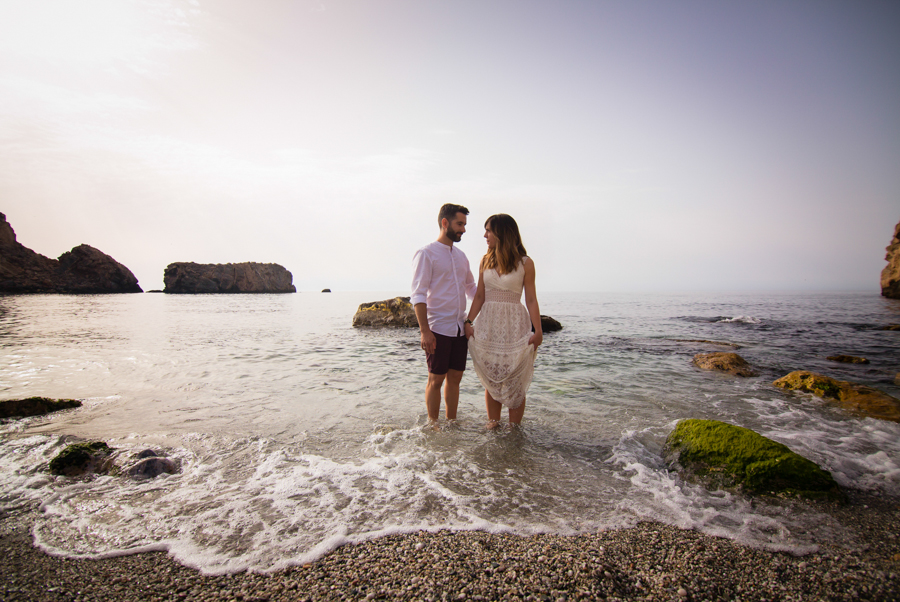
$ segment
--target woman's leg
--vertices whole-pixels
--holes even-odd
[[[511,424],[519,425],[521,422],[523,417],[525,406],[525,399],[523,399],[521,404],[516,408],[511,408],[509,411],[509,420]]]
[[[490,428],[498,425],[501,417],[502,404],[494,400],[488,391],[486,389],[485,394],[486,406]]]

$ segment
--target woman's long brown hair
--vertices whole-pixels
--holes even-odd
[[[522,241],[517,224],[513,218],[506,214],[496,214],[489,217],[485,223],[485,227],[490,229],[497,241],[494,249],[489,248],[482,260],[482,270],[495,268],[500,275],[514,272],[527,253]]]

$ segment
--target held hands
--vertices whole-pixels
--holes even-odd
[[[529,339],[528,344],[533,345],[536,351],[538,347],[542,344],[543,337],[542,332],[537,332],[533,333]]]
[[[466,323],[464,326],[464,333],[467,339],[470,339],[473,335],[474,337],[474,329],[472,324]]]

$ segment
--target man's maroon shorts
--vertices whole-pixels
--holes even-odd
[[[436,340],[436,345],[435,352],[431,354],[426,353],[427,364],[430,373],[438,375],[446,375],[449,369],[460,371],[464,371],[466,367],[468,347],[467,347],[468,339],[464,336],[457,336],[453,337],[434,333]]]

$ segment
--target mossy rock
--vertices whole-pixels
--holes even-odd
[[[0,401],[0,418],[25,417],[38,416],[65,409],[79,407],[83,404],[79,400],[67,399],[56,400],[42,397],[31,397],[26,399],[14,400]]]
[[[49,462],[50,473],[67,476],[77,476],[89,472],[107,472],[109,465],[108,458],[113,450],[105,442],[99,441],[75,443],[68,446]]]
[[[667,439],[665,450],[666,462],[670,467],[679,468],[688,477],[695,477],[714,486],[738,489],[753,494],[839,499],[843,499],[843,494],[831,475],[813,462],[791,451],[787,446],[769,439],[749,429],[713,420],[688,419],[681,421]]]
[[[832,400],[856,415],[891,421],[900,422],[900,400],[874,388],[845,381],[841,381],[822,375],[807,371],[795,371],[773,382],[773,385],[790,390],[796,390],[811,393],[819,397]]]
[[[716,352],[714,353],[703,353],[695,355],[692,362],[695,366],[705,370],[719,371],[742,377],[748,377],[757,376],[758,374],[743,357],[733,352]]]

